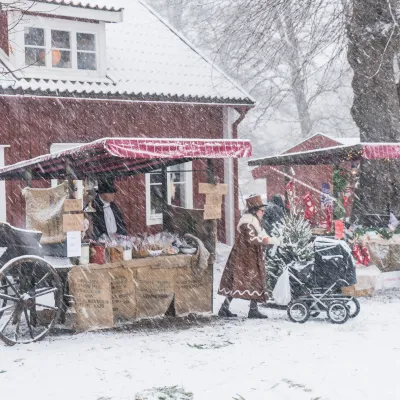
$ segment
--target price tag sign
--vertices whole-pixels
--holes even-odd
[[[67,233],[67,257],[80,257],[81,255],[81,232],[79,231],[70,231],[68,232]]]

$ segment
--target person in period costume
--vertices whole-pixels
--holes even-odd
[[[250,300],[250,309],[248,315],[249,318],[267,318],[267,316],[259,312],[257,303],[267,301],[266,282],[266,275],[263,254],[263,245],[280,245],[280,240],[275,237],[269,237],[261,225],[261,222],[265,206],[262,201],[261,196],[251,196],[246,201],[247,211],[241,218],[237,227],[237,235],[222,276],[218,292],[219,295],[227,296],[219,311],[218,315],[221,317],[236,317],[237,315],[230,312],[229,307],[233,298],[237,298]]]
[[[262,226],[265,230],[268,235],[271,235],[273,229],[276,224],[280,222],[284,219],[285,212],[285,208],[283,200],[281,195],[277,194],[272,197],[271,201],[267,202],[262,220]]]
[[[114,201],[117,190],[112,181],[99,181],[98,186],[97,194],[92,202],[92,206],[95,211],[91,213],[92,227],[92,231],[91,235],[94,240],[98,240],[101,236],[105,234],[111,237],[115,234],[123,235],[127,235],[126,227],[122,213]]]

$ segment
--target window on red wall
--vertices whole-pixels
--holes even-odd
[[[174,166],[168,167],[167,184],[168,184],[167,195],[168,193],[169,204],[189,209],[193,209],[193,185],[192,162],[188,162]],[[156,170],[156,171],[146,174],[146,224],[151,225],[162,224],[162,206],[163,202],[162,197],[162,175],[160,170]]]

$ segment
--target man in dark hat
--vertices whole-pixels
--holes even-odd
[[[111,237],[115,234],[123,235],[127,235],[126,226],[121,211],[114,202],[115,194],[117,190],[112,181],[99,181],[98,186],[97,195],[91,204],[95,211],[96,212],[91,213],[92,225],[92,235],[94,240],[96,240],[101,236],[105,234]]]
[[[250,300],[249,318],[267,318],[267,316],[261,313],[258,309],[257,302],[265,302],[267,299],[265,266],[263,256],[263,245],[280,245],[280,241],[278,238],[269,236],[261,226],[261,222],[265,206],[262,201],[261,196],[254,195],[246,199],[247,211],[241,218],[238,224],[236,238],[224,270],[218,291],[218,294],[226,297],[218,313],[219,317],[234,317],[238,315],[232,313],[229,309],[230,304],[233,298],[237,298]]]

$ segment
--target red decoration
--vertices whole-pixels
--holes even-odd
[[[327,232],[330,232],[332,228],[332,216],[333,210],[332,205],[327,205],[325,208],[325,214],[326,228]]]
[[[362,265],[368,266],[370,263],[371,259],[369,251],[366,245],[362,245],[361,248],[361,253],[363,257]]]
[[[344,224],[342,220],[336,220],[334,221],[335,229],[335,239],[339,239],[337,240],[343,239],[344,235]]]
[[[353,255],[355,258],[357,263],[360,264],[367,266],[370,264],[371,259],[369,251],[366,245],[361,245],[357,243],[353,246]]]
[[[304,210],[304,218],[307,220],[311,220],[315,212],[315,207],[311,196],[309,192],[307,192],[303,198]]]

